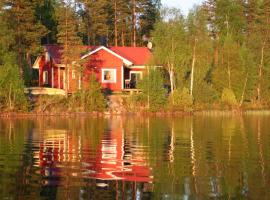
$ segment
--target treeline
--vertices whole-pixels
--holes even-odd
[[[141,85],[144,94],[136,100],[150,109],[168,105],[173,110],[188,110],[192,107],[209,105],[213,108],[225,105],[237,107],[258,108],[269,107],[270,87],[270,0],[206,0],[203,4],[192,9],[187,16],[183,16],[178,9],[160,9],[160,0],[64,0],[0,0],[0,107],[7,107],[11,110],[15,108],[20,109],[25,107],[23,102],[28,102],[23,97],[23,83],[28,85],[33,75],[30,67],[34,59],[42,50],[42,45],[49,43],[53,44],[57,43],[63,46],[62,62],[67,65],[78,58],[79,51],[74,48],[77,44],[94,45],[109,45],[140,46],[149,41],[154,44],[153,49],[155,65],[164,66],[165,71],[163,79],[159,74],[146,75]],[[165,82],[167,91],[161,88],[159,80]]]
[[[269,107],[270,99],[270,22],[270,0],[264,0],[260,1],[252,0],[207,0],[200,6],[196,7],[190,11],[187,17],[184,17],[178,9],[166,9],[161,11],[162,20],[156,23],[152,35],[154,46],[155,63],[164,66],[167,72],[168,85],[171,85],[171,90],[170,99],[172,107],[177,108],[178,104],[182,105],[185,100],[189,106],[190,100],[187,95],[191,96],[192,102],[196,105],[203,105],[208,104],[213,108],[216,104],[220,105],[256,107]],[[184,100],[179,102],[180,98]]]

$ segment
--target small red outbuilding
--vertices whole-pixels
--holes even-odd
[[[101,84],[103,89],[108,89],[112,91],[121,91],[125,89],[132,89],[136,88],[137,79],[141,79],[148,63],[149,63],[152,57],[151,51],[145,47],[109,47],[101,46],[97,47],[87,46],[82,46],[83,52],[88,52],[81,57],[84,61],[83,67],[80,71],[73,66],[69,66],[66,71],[66,66],[61,61],[61,47],[57,45],[47,45],[43,48],[45,49],[44,54],[38,57],[33,66],[34,69],[38,69],[39,75],[39,87],[43,87],[63,89],[69,92],[73,92],[84,87],[87,87],[89,80],[89,76],[94,73],[97,81]]]

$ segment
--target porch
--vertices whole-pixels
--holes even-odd
[[[25,94],[34,95],[60,95],[64,96],[65,94],[65,90],[61,89],[52,88],[38,87],[28,87],[30,88],[25,88],[24,91]]]
[[[127,94],[133,95],[134,94],[138,94],[142,92],[142,90],[140,89],[124,89],[123,88],[122,93]]]
[[[123,79],[124,84],[123,91],[126,92],[137,92],[139,91],[138,86],[138,82],[143,78],[143,74],[142,70],[128,68],[124,68],[124,81]]]

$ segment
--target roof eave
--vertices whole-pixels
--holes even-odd
[[[127,66],[132,66],[133,64],[132,62],[118,54],[104,46],[100,46],[100,47],[92,51],[91,51],[80,58],[83,59],[84,59],[97,52],[103,49],[104,50],[112,54],[122,60],[123,60],[123,63]]]

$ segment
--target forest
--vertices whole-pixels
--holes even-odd
[[[188,15],[184,15],[177,8],[164,8],[159,0],[68,0],[64,1],[56,0],[0,0],[0,109],[22,110],[29,106],[23,91],[24,87],[31,84],[33,74],[30,67],[36,57],[42,50],[42,45],[49,44],[59,44],[68,47],[82,44],[87,45],[101,45],[106,43],[110,46],[145,46],[149,41],[153,43],[154,64],[164,66],[164,72],[150,71],[140,85],[143,90],[142,94],[132,97],[130,102],[138,106],[143,105],[149,109],[190,110],[204,108],[216,109],[231,108],[258,109],[267,109],[270,105],[270,5],[270,0],[207,0],[191,9]],[[67,50],[63,53],[69,58],[73,58],[76,53]],[[67,31],[71,36],[66,42],[65,35]],[[165,89],[163,85],[168,85],[170,89]]]

